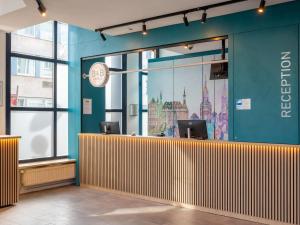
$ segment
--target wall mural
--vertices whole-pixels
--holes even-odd
[[[163,133],[167,136],[179,137],[179,133],[178,129],[177,120],[185,120],[189,119],[196,120],[200,119],[207,121],[208,135],[210,139],[228,140],[228,83],[227,79],[219,80],[209,80],[210,74],[210,65],[201,66],[157,71],[150,71],[148,77],[148,94],[149,98],[148,109],[148,129],[149,135],[156,135]],[[166,61],[159,61],[149,62],[149,67],[169,66],[203,61],[209,61],[217,56],[205,56],[203,57],[198,57]]]

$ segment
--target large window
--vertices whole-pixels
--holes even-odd
[[[7,133],[23,136],[20,143],[20,161],[27,161],[58,158],[68,156],[68,67],[67,63],[68,59],[68,25],[61,23],[51,21],[30,27],[8,34],[7,39],[8,43],[11,43],[7,59],[10,66],[7,71],[7,77],[10,105],[8,106],[7,125]]]

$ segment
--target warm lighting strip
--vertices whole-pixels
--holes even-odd
[[[242,143],[211,141],[197,141],[181,139],[138,137],[83,134],[79,136],[80,146],[80,179],[81,185],[93,186],[107,190],[131,194],[148,198],[171,204],[176,203],[183,206],[192,206],[201,210],[234,217],[272,224],[300,224],[300,150],[299,146],[267,144]]]
[[[18,201],[19,197],[19,190],[18,169],[18,150],[19,138],[11,137],[13,138],[7,137],[0,137],[0,207],[8,206],[14,204]]]

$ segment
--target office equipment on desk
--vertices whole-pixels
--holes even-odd
[[[203,140],[208,139],[208,136],[206,122],[205,120],[178,120],[178,125],[180,137],[185,138],[194,138]]]
[[[119,122],[110,122],[104,121],[100,123],[100,131],[101,133],[110,134],[120,134],[120,131]]]

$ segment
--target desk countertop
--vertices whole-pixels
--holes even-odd
[[[80,132],[79,137],[101,137],[106,138],[104,137],[113,138],[121,138],[136,139],[153,140],[176,141],[185,142],[202,143],[223,144],[238,144],[245,145],[266,146],[284,146],[300,148],[300,146],[298,145],[285,144],[273,143],[269,143],[249,142],[238,142],[234,141],[214,140],[201,140],[195,139],[177,138],[169,137],[149,136],[143,136],[135,135],[137,136],[127,135],[116,135],[112,134],[110,135],[95,133],[81,133]]]
[[[22,138],[20,136],[10,135],[0,135],[0,140],[5,139],[9,139]]]

